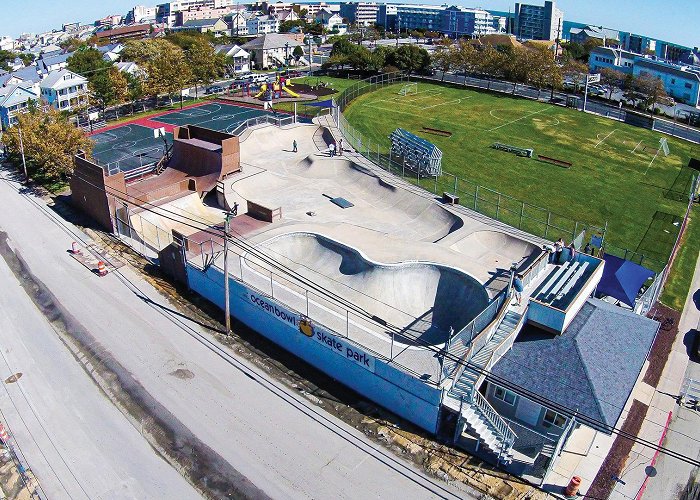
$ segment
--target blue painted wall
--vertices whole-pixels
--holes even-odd
[[[289,318],[287,313],[298,314],[271,298],[230,278],[230,309],[233,316],[271,341],[366,397],[429,432],[434,434],[437,429],[438,415],[441,399],[441,390],[425,383],[379,358],[372,357],[373,371],[301,333],[296,323]],[[204,271],[188,263],[187,270],[189,285],[192,289],[218,306],[224,309],[223,273],[213,266]],[[251,296],[263,298],[266,303],[278,308],[277,315],[255,304],[250,300]],[[337,340],[343,344],[352,345],[340,335]],[[363,352],[358,345],[357,351]]]

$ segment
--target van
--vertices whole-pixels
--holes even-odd
[[[668,96],[658,97],[657,103],[666,106],[672,107],[676,105],[676,103],[673,97]]]

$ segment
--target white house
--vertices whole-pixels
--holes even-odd
[[[244,36],[249,34],[248,30],[247,21],[252,17],[250,13],[244,10],[239,10],[232,13],[224,18],[230,28],[230,32],[231,36]]]
[[[331,31],[335,29],[344,24],[342,17],[338,14],[325,9],[320,9],[315,17],[315,21],[321,23],[327,30]]]
[[[270,33],[277,33],[279,30],[279,21],[276,17],[268,15],[260,16],[253,17],[247,20],[247,24],[248,34],[253,35],[258,35]]]
[[[246,73],[250,71],[250,53],[237,45],[221,45],[215,47],[216,53],[222,54],[230,61],[234,64],[228,66],[229,74]]]
[[[285,59],[288,59],[290,63],[294,61],[293,54],[294,47],[303,45],[292,37],[287,35],[274,33],[269,33],[253,39],[241,47],[250,53],[252,61],[255,63],[256,68],[263,69],[280,66],[285,64]]]
[[[67,61],[72,55],[72,53],[63,54],[62,53],[49,55],[43,53],[36,61],[36,65],[40,73],[46,74],[63,69],[67,67]]]
[[[64,69],[59,71],[53,72],[40,82],[41,96],[46,103],[56,109],[69,111],[76,107],[88,104],[88,80],[82,76]]]
[[[135,77],[140,77],[144,78],[147,76],[146,72],[135,63],[133,62],[117,62],[114,66],[121,72],[131,75]]]

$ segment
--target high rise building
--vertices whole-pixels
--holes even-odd
[[[514,14],[514,33],[518,39],[549,40],[553,40],[561,37],[561,32],[564,15],[562,11],[556,8],[555,2],[547,0],[543,6],[516,3]]]

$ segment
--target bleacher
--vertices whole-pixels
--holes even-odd
[[[564,264],[553,269],[532,295],[532,298],[542,303],[563,311],[566,311],[578,293],[588,280],[595,270],[595,266],[591,265],[588,261],[584,261],[574,260],[565,262]]]
[[[492,148],[503,151],[515,154],[522,157],[532,158],[534,153],[533,149],[522,148],[506,144],[496,142],[492,144]]]

